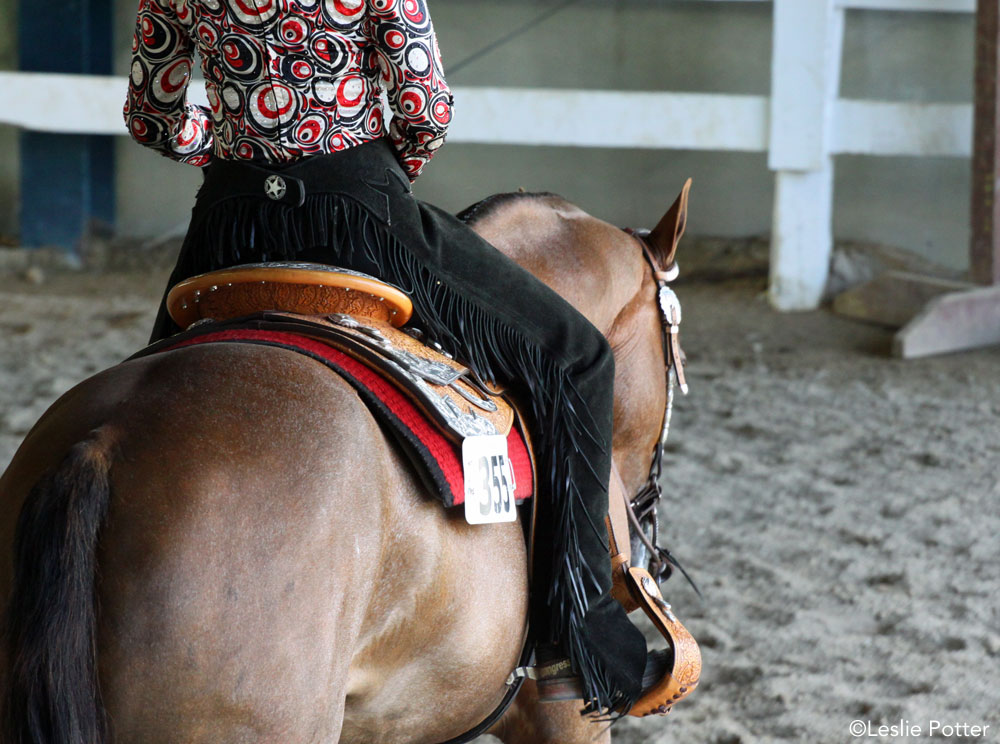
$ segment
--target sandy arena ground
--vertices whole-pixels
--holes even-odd
[[[697,579],[706,597],[702,603],[679,577],[665,585],[669,599],[703,646],[705,669],[701,690],[666,719],[626,720],[615,727],[615,743],[849,742],[851,721],[917,726],[923,736],[863,737],[857,741],[916,741],[927,737],[932,723],[989,726],[985,737],[936,730],[938,740],[1000,741],[1000,349],[904,363],[888,358],[889,332],[840,319],[826,311],[779,316],[760,298],[764,283],[759,277],[683,285],[678,290],[685,305],[684,336],[692,394],[677,403],[665,479],[669,500],[662,508],[664,540]],[[136,270],[80,274],[0,273],[0,468],[5,467],[24,434],[51,402],[78,381],[116,362],[144,343],[165,272]]]

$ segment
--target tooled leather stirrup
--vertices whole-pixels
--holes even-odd
[[[665,602],[655,580],[644,568],[630,567],[626,581],[632,596],[667,641],[673,653],[671,666],[658,682],[646,690],[630,711],[630,715],[640,717],[657,714],[662,715],[669,713],[675,703],[682,700],[694,691],[699,684],[702,664],[699,646],[693,637],[675,616],[669,604]]]
[[[630,550],[626,497],[617,472],[613,467],[609,497],[609,512],[606,522],[608,528],[613,584],[611,594],[629,612],[641,608],[667,642],[671,653],[670,664],[658,681],[645,690],[628,715],[639,717],[668,714],[673,705],[691,694],[699,683],[702,664],[700,650],[696,641],[674,614],[671,607],[663,598],[656,581],[646,569],[629,566]]]

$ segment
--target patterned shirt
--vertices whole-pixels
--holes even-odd
[[[433,27],[424,0],[140,0],[125,117],[131,137],[173,159],[198,166],[207,165],[213,157],[283,163],[314,154],[336,152],[386,135],[381,100],[384,91],[393,115],[387,131],[412,181],[443,143],[452,112],[452,96],[444,78]],[[186,94],[196,49],[200,55],[209,107],[188,104]]]

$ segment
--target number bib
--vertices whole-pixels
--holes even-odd
[[[515,521],[517,516],[515,505],[515,484],[513,470],[508,455],[507,439],[501,435],[481,435],[464,438],[462,447],[465,487],[465,517],[469,524],[482,524]]]

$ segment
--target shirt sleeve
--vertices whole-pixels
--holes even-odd
[[[369,5],[370,37],[375,47],[382,80],[393,116],[389,128],[389,135],[397,151],[400,162],[412,182],[444,142],[453,111],[453,97],[444,77],[440,54],[431,19],[424,0],[372,0]]]
[[[186,20],[190,23],[191,9],[183,3],[179,12],[173,0],[141,0],[133,40],[129,88],[123,115],[129,132],[136,141],[178,161],[198,166],[205,166],[211,161],[213,141],[213,123],[208,109],[187,103],[186,95],[194,60],[195,45],[188,31]]]

